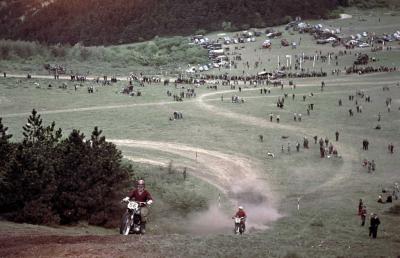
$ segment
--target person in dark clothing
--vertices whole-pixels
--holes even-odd
[[[378,227],[380,224],[380,220],[377,214],[372,213],[371,215],[369,231],[369,236],[375,239],[377,237],[377,233]]]
[[[359,201],[358,210],[358,215],[361,215],[361,212],[364,205],[363,206],[363,202],[361,198]]]
[[[360,216],[361,218],[361,222],[362,220],[361,226],[364,226],[365,224],[365,222],[367,214],[366,206],[364,205],[361,210]]]
[[[336,141],[340,140],[339,139],[339,133],[337,130],[335,133]]]

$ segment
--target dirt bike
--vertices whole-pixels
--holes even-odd
[[[144,202],[138,202],[130,200],[128,201],[124,201],[122,202],[127,202],[127,210],[123,216],[121,220],[120,229],[120,234],[125,235],[129,235],[130,233],[137,234],[142,234],[143,232],[143,227],[141,219],[141,204],[147,204]]]
[[[245,230],[245,218],[243,217],[233,217],[235,223],[234,232],[236,234],[243,234]]]

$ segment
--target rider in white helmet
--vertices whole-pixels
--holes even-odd
[[[139,205],[141,205],[141,213],[142,229],[142,233],[146,232],[145,231],[145,227],[147,220],[147,218],[149,211],[147,206],[152,204],[153,203],[153,199],[150,194],[145,188],[145,184],[144,180],[141,179],[137,181],[137,188],[131,191],[132,192],[126,197],[123,199],[126,201],[130,199],[143,203]]]
[[[243,206],[239,206],[238,209],[238,211],[236,213],[232,218],[244,218],[241,221],[242,225],[243,223],[243,228],[245,231],[245,223],[247,216],[244,210]]]

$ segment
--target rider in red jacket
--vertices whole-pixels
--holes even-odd
[[[153,203],[153,199],[150,194],[145,188],[145,184],[144,180],[138,180],[137,183],[137,188],[131,191],[129,195],[125,198],[128,200],[131,199],[140,202],[141,209],[142,234],[143,233],[145,233],[145,228],[149,211],[147,206],[152,204]]]
[[[232,219],[237,218],[242,218],[240,223],[243,225],[243,230],[245,230],[245,223],[247,216],[242,206],[240,206],[239,205],[238,210],[236,213],[232,218]]]

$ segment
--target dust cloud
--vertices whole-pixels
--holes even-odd
[[[282,216],[273,206],[273,202],[271,199],[271,195],[267,193],[260,182],[252,182],[252,184],[245,188],[241,186],[235,186],[231,187],[231,191],[228,195],[230,201],[230,205],[227,205],[233,207],[231,212],[225,210],[219,207],[218,203],[212,203],[206,211],[196,212],[189,216],[185,224],[188,233],[199,234],[222,234],[231,233],[234,228],[234,222],[232,218],[238,209],[238,206],[243,206],[247,216],[246,224],[247,232],[252,231],[264,230],[268,229],[268,225],[272,222],[282,217]]]

